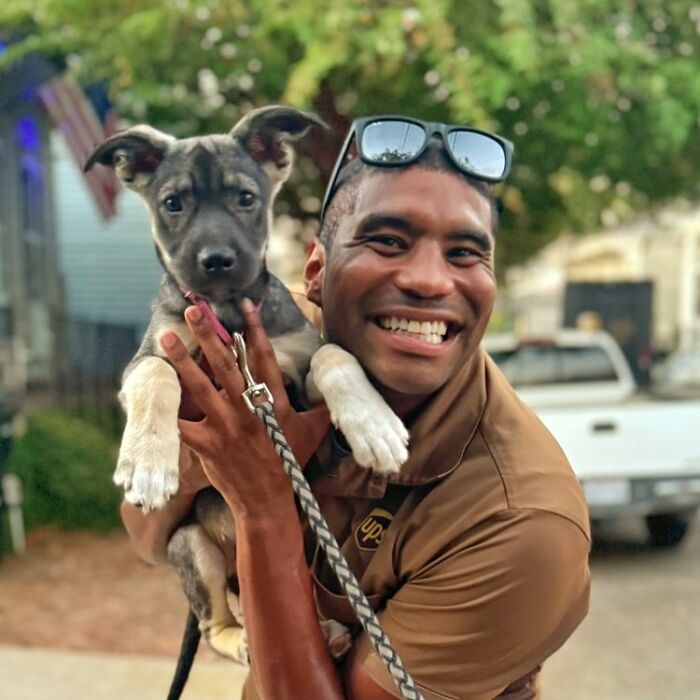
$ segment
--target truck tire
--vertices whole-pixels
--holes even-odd
[[[692,517],[688,515],[673,513],[671,514],[656,514],[647,516],[645,519],[651,545],[658,548],[672,548],[678,546],[683,541],[687,534]]]

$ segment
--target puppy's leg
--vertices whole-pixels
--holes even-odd
[[[333,619],[321,620],[320,624],[327,641],[330,653],[336,659],[341,659],[350,649],[352,645],[352,637],[348,628],[344,625]]]
[[[244,665],[248,665],[248,647],[246,633],[232,613],[227,600],[228,587],[225,558],[222,552],[210,538],[206,531],[201,525],[191,524],[179,528],[170,540],[168,547],[168,559],[179,573],[182,585],[191,607],[200,622],[200,628],[206,640],[215,651]]]
[[[320,392],[329,408],[332,421],[342,432],[351,448],[356,461],[381,473],[396,473],[408,457],[407,447],[409,435],[404,425],[369,381],[355,357],[336,345],[328,344],[321,347],[311,359],[311,370],[307,378],[307,396]]]
[[[120,393],[120,398],[127,414],[127,421],[121,444],[114,481],[125,488],[127,500],[141,505],[145,511],[163,506],[178,489],[179,434],[177,420],[181,392],[177,374],[171,365],[161,358],[150,356],[139,360],[127,374]]]

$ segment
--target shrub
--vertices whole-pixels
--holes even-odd
[[[34,414],[29,418],[27,433],[14,443],[5,471],[17,474],[22,481],[24,493],[24,511],[27,530],[43,524],[53,524],[68,529],[107,530],[119,526],[118,507],[121,495],[111,479],[116,462],[117,444],[97,427],[64,411],[52,410]]]

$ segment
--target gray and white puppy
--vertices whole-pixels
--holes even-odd
[[[122,182],[141,196],[150,210],[156,253],[166,273],[143,342],[124,373],[120,397],[127,418],[114,478],[125,490],[126,499],[148,510],[162,507],[177,490],[180,446],[177,422],[181,393],[177,374],[164,356],[157,339],[166,331],[175,331],[194,355],[198,348],[182,317],[189,303],[183,294],[189,291],[206,300],[229,332],[244,330],[239,304],[245,296],[261,304],[261,320],[273,344],[280,367],[299,397],[318,393],[327,402],[334,424],[342,431],[359,463],[380,472],[396,472],[407,457],[408,432],[367,379],[354,357],[335,345],[325,344],[297,307],[285,286],[267,270],[265,256],[271,225],[273,200],[292,168],[292,143],[314,126],[323,126],[318,117],[292,108],[276,106],[253,110],[227,134],[178,139],[147,126],[135,126],[104,141],[89,158],[85,170],[97,163],[113,167]],[[215,651],[240,660],[245,654],[245,637],[227,601],[230,579],[235,576],[235,562],[225,556],[221,546],[233,539],[233,524],[219,494],[210,489],[199,494],[191,517],[170,540],[167,557],[177,569],[201,630]]]

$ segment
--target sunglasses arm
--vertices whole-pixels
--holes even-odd
[[[354,124],[349,131],[341,148],[340,155],[336,160],[334,167],[328,182],[321,209],[319,222],[323,222],[327,208],[335,192],[336,181],[340,171],[345,163],[352,141],[356,133],[356,128]]]

